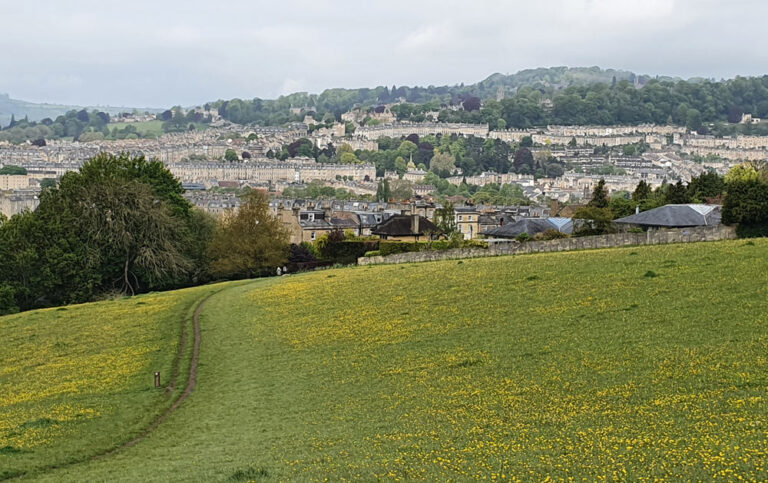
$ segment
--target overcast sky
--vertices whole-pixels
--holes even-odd
[[[537,0],[515,1],[493,0],[409,0],[271,1],[249,0],[163,0],[119,2],[100,0],[0,0],[0,24],[3,38],[0,60],[0,91],[19,99],[71,104],[152,107],[198,104],[221,98],[270,98],[296,91],[319,92],[328,87],[371,87],[379,85],[439,85],[477,82],[495,72],[513,73],[521,69],[562,65],[614,67],[639,73],[720,78],[768,73],[768,37],[765,32],[768,4],[766,0]]]

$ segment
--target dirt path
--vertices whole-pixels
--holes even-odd
[[[169,416],[175,412],[196,388],[201,336],[199,317],[201,311],[207,301],[222,290],[218,290],[209,294],[198,303],[193,316],[193,348],[186,388],[176,401],[136,437],[108,451],[80,460],[60,465],[56,465],[37,471],[33,474],[39,475],[49,471],[87,462],[99,460],[113,455],[127,448],[132,447],[152,434]],[[180,372],[188,337],[187,328],[187,319],[185,315],[182,327],[182,331],[177,358],[175,362],[173,372],[167,391],[173,392]],[[9,479],[20,479],[34,475],[21,474]]]
[[[137,437],[107,452],[97,456],[91,459],[98,459],[110,456],[126,448],[133,446],[147,437],[180,406],[189,396],[195,388],[197,381],[197,373],[199,358],[199,352],[201,337],[199,315],[204,305],[216,293],[212,293],[207,296],[198,304],[193,317],[194,336],[193,345],[193,351],[189,370],[189,374],[185,390],[173,404]],[[175,388],[176,378],[180,370],[181,362],[185,348],[187,335],[185,323],[179,349],[178,363],[168,389],[172,392]]]

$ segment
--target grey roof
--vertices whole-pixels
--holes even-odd
[[[572,234],[573,230],[573,224],[570,219],[560,218],[556,218],[551,220],[547,218],[525,218],[513,223],[504,225],[484,232],[485,235],[501,238],[515,238],[523,233],[526,233],[531,236],[550,229],[556,230],[566,234]]]
[[[643,226],[672,227],[686,227],[721,224],[721,205],[691,204],[670,204],[615,220],[615,223]]]

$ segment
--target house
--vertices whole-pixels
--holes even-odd
[[[524,219],[489,230],[482,234],[492,238],[515,238],[524,233],[532,237],[537,234],[549,230],[555,230],[568,235],[573,234],[573,221],[569,218],[524,218]]]
[[[646,228],[676,228],[717,225],[721,223],[721,205],[693,204],[670,204],[614,220],[618,225],[632,226]]]
[[[464,206],[454,208],[455,216],[455,220],[457,231],[463,235],[464,239],[471,239],[477,236],[480,232],[480,214],[476,207],[470,206]]]
[[[407,241],[427,241],[439,237],[442,232],[436,225],[423,216],[417,215],[393,215],[377,226],[372,231],[372,235],[377,235],[382,239],[386,240]]]

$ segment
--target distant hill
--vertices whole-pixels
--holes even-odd
[[[31,121],[37,121],[47,118],[55,119],[57,116],[62,115],[71,110],[80,110],[84,108],[91,110],[97,109],[97,110],[111,114],[117,114],[121,112],[131,112],[135,109],[131,107],[91,106],[82,106],[36,103],[21,100],[13,99],[7,94],[0,94],[0,126],[4,127],[8,125],[12,115],[18,120],[22,119],[26,116]],[[161,112],[163,109],[135,108],[142,112]]]
[[[518,88],[528,86],[555,90],[573,86],[588,85],[598,83],[611,83],[625,80],[638,85],[643,85],[652,78],[664,81],[678,81],[683,79],[670,77],[651,76],[642,74],[637,74],[630,71],[611,69],[603,69],[599,67],[570,67],[561,66],[546,68],[526,69],[510,75],[496,73],[477,83],[467,86],[468,90],[474,95],[483,98],[494,97],[499,87],[503,87],[506,93],[514,93]]]

